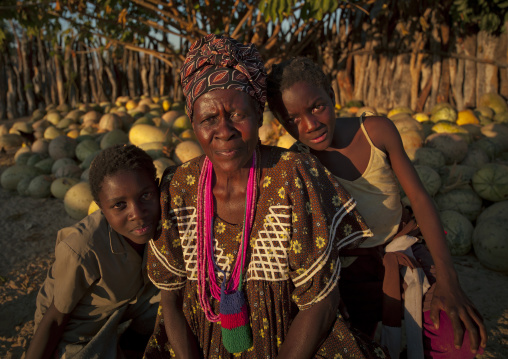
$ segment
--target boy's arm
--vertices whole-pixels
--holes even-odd
[[[181,294],[174,291],[161,290],[161,302],[165,329],[169,342],[174,351],[177,358],[199,358],[199,348],[194,334],[188,324],[182,309],[183,305],[183,299]]]
[[[52,303],[44,315],[36,331],[25,356],[26,359],[45,358],[51,358],[60,340],[71,314],[65,314],[58,311],[52,301]]]
[[[298,313],[292,322],[287,335],[279,351],[277,358],[310,358],[314,356],[320,345],[328,333],[336,318],[339,300],[339,290],[337,285],[328,296],[316,303],[311,307]]]
[[[434,261],[437,274],[436,280],[436,286],[431,304],[431,317],[436,327],[439,327],[439,311],[444,310],[452,322],[454,333],[454,342],[456,347],[460,347],[462,344],[463,332],[461,321],[469,332],[471,343],[471,350],[476,353],[481,338],[481,347],[486,347],[487,335],[483,320],[473,304],[462,290],[444,236],[444,230],[441,224],[438,213],[430,197],[424,188],[411,162],[404,151],[401,138],[394,124],[388,118],[374,117],[366,119],[366,127],[373,142],[376,146],[387,153],[392,168],[398,180],[409,199],[418,224]]]

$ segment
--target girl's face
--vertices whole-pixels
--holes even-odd
[[[249,165],[258,141],[258,130],[262,114],[256,102],[246,93],[228,88],[227,90],[214,90],[201,95],[195,102],[193,108],[193,128],[197,138],[203,150],[212,162],[215,170],[226,172],[235,172]]]
[[[154,236],[160,217],[159,191],[156,182],[146,173],[139,171],[123,170],[104,178],[99,196],[100,207],[110,226],[119,234],[138,244],[144,244]]]
[[[333,97],[331,90],[327,92],[321,86],[317,86],[307,82],[299,82],[282,92],[282,101],[283,105],[276,109],[278,115],[281,119],[284,126],[292,136],[311,148],[317,151],[321,151],[327,149],[332,143],[335,127],[335,115]]]

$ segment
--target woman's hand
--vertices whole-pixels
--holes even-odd
[[[440,310],[444,311],[449,317],[453,327],[454,337],[454,345],[458,350],[462,345],[464,334],[464,328],[468,331],[470,342],[470,348],[473,353],[476,353],[479,347],[485,348],[487,341],[487,332],[481,316],[473,304],[463,291],[456,279],[447,280],[438,278],[435,287],[430,309],[430,317],[433,322],[436,329],[440,327]]]

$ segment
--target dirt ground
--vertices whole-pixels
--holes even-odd
[[[15,193],[0,189],[0,359],[20,358],[27,348],[32,337],[36,295],[54,258],[53,252],[57,231],[61,228],[76,222],[66,214],[62,201],[53,198],[47,199],[36,199],[19,196]],[[508,358],[508,275],[491,271],[483,267],[473,255],[453,258],[460,277],[461,284],[484,317],[489,335],[487,350],[481,358]],[[0,173],[14,163],[12,150],[5,153],[0,153]]]

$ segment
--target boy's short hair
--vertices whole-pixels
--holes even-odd
[[[321,87],[328,92],[331,88],[331,84],[328,78],[317,64],[308,58],[302,57],[295,57],[272,66],[272,69],[267,79],[267,95],[269,108],[273,111],[278,105],[282,103],[282,92],[299,82],[306,82]]]
[[[133,145],[116,145],[105,149],[98,154],[91,163],[89,175],[89,181],[93,198],[98,205],[99,203],[99,195],[105,177],[113,175],[120,171],[139,171],[146,172],[156,182],[156,169],[150,156],[143,150]]]

